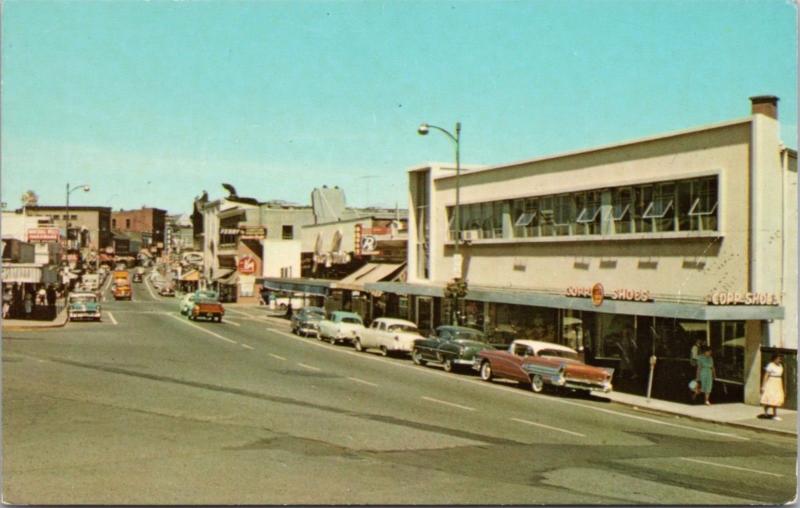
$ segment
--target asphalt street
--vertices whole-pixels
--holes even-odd
[[[789,437],[634,410],[601,398],[538,394],[509,383],[484,383],[469,371],[450,375],[439,368],[415,366],[405,358],[387,358],[288,334],[288,327],[266,318],[262,309],[229,306],[223,323],[193,322],[178,313],[178,299],[157,297],[148,283],[134,285],[133,302],[114,302],[106,290],[102,323],[70,323],[64,328],[3,333],[3,502],[17,504],[642,504],[778,504],[793,501],[796,489],[796,440]]]

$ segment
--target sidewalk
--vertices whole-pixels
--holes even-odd
[[[619,392],[613,392],[597,396],[607,398],[614,402],[634,407],[636,409],[656,411],[706,421],[790,435],[797,435],[797,412],[792,410],[779,408],[778,413],[782,421],[757,418],[763,412],[763,408],[742,403],[723,403],[707,406],[703,404],[695,405],[684,404],[654,399],[648,401],[645,397]]]
[[[54,320],[49,321],[41,320],[2,319],[2,331],[27,330],[53,328],[61,327],[65,326],[68,321],[68,316],[67,307],[65,306]]]

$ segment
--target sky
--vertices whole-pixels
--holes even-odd
[[[205,190],[214,198],[226,196],[221,182],[233,184],[241,196],[308,204],[314,186],[342,186],[350,206],[407,207],[407,169],[431,161],[453,161],[453,145],[441,132],[419,137],[416,129],[422,121],[452,130],[457,121],[462,122],[461,157],[464,164],[500,164],[746,117],[750,112],[750,95],[778,95],[781,136],[788,146],[797,148],[797,7],[785,0],[398,1],[63,1],[5,0],[2,15],[2,137],[0,198],[11,209],[19,207],[22,193],[34,189],[43,205],[64,205],[67,185],[90,184],[90,192],[73,191],[70,204],[130,209],[148,205],[177,213],[190,213],[193,199]]]

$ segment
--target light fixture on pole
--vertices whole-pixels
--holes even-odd
[[[454,280],[449,283],[446,292],[447,294],[451,295],[455,303],[455,307],[458,308],[459,300],[466,295],[467,287],[466,281],[462,277],[462,262],[460,253],[461,233],[460,208],[460,141],[461,123],[456,121],[455,128],[455,134],[441,127],[433,125],[427,123],[423,123],[419,126],[417,131],[419,135],[426,136],[432,128],[445,134],[454,144],[455,150],[456,178],[455,191],[456,189],[454,216],[455,234],[454,242],[453,267]],[[459,324],[454,314],[452,320],[454,324]]]
[[[91,187],[87,184],[78,185],[72,188],[68,182],[66,185],[66,213],[65,220],[66,226],[65,235],[66,241],[65,241],[67,249],[69,249],[70,243],[69,233],[70,227],[70,197],[71,193],[77,190],[81,189],[85,192],[89,192]],[[67,271],[69,268],[69,261],[67,261]]]

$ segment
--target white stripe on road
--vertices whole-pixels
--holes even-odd
[[[253,347],[243,343],[239,344],[244,348],[252,350],[254,350],[254,348]]]
[[[279,360],[286,361],[286,358],[283,357],[272,353],[268,353],[270,357],[271,356]]]
[[[367,385],[375,387],[378,387],[379,385],[357,378],[352,377],[348,377],[349,380]]]
[[[515,418],[511,418],[512,421],[529,425],[543,428],[564,433],[581,437],[586,437],[584,434],[550,426],[539,423],[533,422],[526,420]]]
[[[458,404],[440,400],[424,396],[423,395],[422,399],[432,402],[457,408],[469,411],[474,411],[475,409],[471,407],[465,406]]]
[[[163,313],[177,320],[186,325],[191,326],[197,329],[224,341],[234,344],[238,344],[236,341],[232,340],[200,326],[182,319],[182,318],[170,313]]]
[[[234,322],[228,319],[225,319],[221,322],[224,324],[230,324],[240,328],[241,324]]]
[[[153,299],[157,301],[161,301],[161,298],[154,294],[154,293],[150,285],[149,276],[142,276],[145,280],[145,285]]]
[[[331,348],[325,343],[314,341],[302,341],[312,346],[319,347],[342,354],[347,354],[368,360],[380,362],[399,368],[411,368],[425,375],[442,376],[457,382],[469,383],[482,386],[486,388],[500,390],[507,394],[513,394],[518,396],[534,398],[539,401],[570,405],[590,410],[623,417],[645,421],[657,424],[699,433],[707,434],[748,441],[749,438],[730,433],[713,431],[699,428],[694,426],[676,424],[657,420],[640,416],[579,403],[555,397],[537,397],[529,391],[511,389],[500,384],[488,383],[477,379],[455,376],[436,369],[424,369],[412,364],[399,363],[375,355],[367,355],[343,348]],[[272,332],[283,336],[289,339],[299,341],[303,339],[294,335],[275,328],[269,328]]]
[[[303,363],[298,363],[297,365],[307,369],[317,371],[321,371],[321,369],[316,367],[311,366]]]
[[[782,477],[783,475],[775,473],[759,470],[740,467],[706,461],[682,457],[681,458],[682,460],[706,465],[710,465],[725,468],[749,472],[760,474],[773,476],[778,477]]]
[[[114,325],[118,325],[118,323],[111,312],[107,311],[106,312],[106,313]]]

